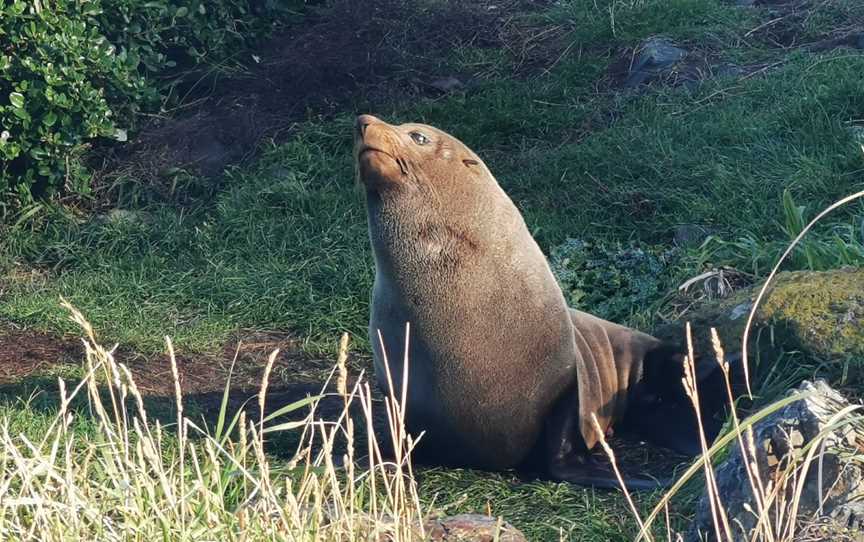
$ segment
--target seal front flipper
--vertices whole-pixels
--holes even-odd
[[[544,459],[546,474],[553,480],[569,482],[577,485],[604,488],[620,488],[620,482],[609,465],[602,464],[592,457],[582,432],[582,417],[579,411],[579,398],[574,389],[565,393],[555,406],[546,421],[545,434],[545,454]],[[649,478],[623,477],[624,483],[629,491],[639,491],[660,489],[671,485],[671,479],[659,480]]]
[[[562,481],[582,486],[590,486],[598,488],[615,489],[621,489],[621,485],[611,466],[602,464],[588,455],[579,457],[574,455],[569,460],[552,463],[548,467],[548,473],[551,478],[557,481]],[[630,477],[621,477],[628,491],[648,491],[668,488],[672,483],[672,479],[666,479],[658,480],[650,478]]]

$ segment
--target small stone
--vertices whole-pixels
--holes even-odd
[[[652,38],[645,41],[640,48],[640,53],[630,71],[630,75],[625,82],[625,86],[631,87],[636,86],[644,82],[650,77],[670,67],[685,57],[687,53],[686,50],[676,47],[669,41],[661,38]]]
[[[742,75],[744,71],[741,67],[735,64],[722,64],[715,67],[714,70],[714,74],[718,77],[737,77]]]
[[[110,210],[103,214],[94,217],[93,223],[132,224],[141,224],[149,222],[150,218],[146,212],[115,208]]]
[[[752,302],[747,302],[738,305],[733,308],[729,316],[730,320],[736,320],[745,316],[749,314],[749,313],[752,308]]]
[[[499,520],[493,517],[477,514],[462,514],[441,518],[428,520],[425,525],[427,533],[427,540],[431,542],[527,542],[525,536],[517,529],[508,523],[502,521],[499,526]]]
[[[442,92],[447,93],[462,89],[464,86],[464,82],[453,76],[447,76],[449,77],[440,78],[435,80],[430,83],[430,86]]]
[[[696,224],[683,224],[676,227],[674,231],[673,241],[677,246],[686,247],[694,247],[698,246],[710,235],[715,232],[708,227]]]

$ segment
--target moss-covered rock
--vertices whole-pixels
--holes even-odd
[[[761,352],[783,350],[799,350],[808,357],[825,360],[854,357],[864,359],[864,267],[821,272],[786,272],[778,274],[759,306],[750,335],[753,345],[747,353],[752,354],[757,347]],[[710,353],[710,327],[716,328],[726,352],[741,351],[744,327],[756,296],[761,288],[760,284],[748,289],[739,291],[725,299],[703,302],[684,313],[678,321],[660,326],[655,332],[659,337],[679,341],[683,339],[685,322],[690,322],[697,353]]]

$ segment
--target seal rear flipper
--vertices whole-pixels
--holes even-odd
[[[548,466],[548,474],[552,479],[582,486],[610,489],[621,489],[621,484],[610,466],[601,464],[589,457],[584,457],[577,460],[556,463]],[[648,491],[668,488],[672,483],[672,479],[665,479],[659,480],[646,477],[621,477],[628,491]]]
[[[625,417],[616,427],[616,434],[649,442],[653,445],[663,447],[687,456],[696,456],[702,452],[700,441],[698,424],[692,406],[686,405],[661,405],[636,405],[630,409]],[[715,431],[713,427],[706,427],[706,439],[710,445],[719,429]]]
[[[685,354],[680,346],[663,342],[661,346],[648,352],[644,359],[642,379],[631,389],[629,396],[630,404],[623,418],[615,427],[625,433],[631,433],[653,444],[667,448],[686,455],[695,456],[702,452],[700,434],[702,430],[709,446],[713,443],[730,411],[729,396],[723,371],[712,356],[696,356],[694,374],[699,394],[699,408],[701,419],[701,427],[691,400],[681,382],[684,375]],[[742,367],[740,354],[726,355],[729,370],[732,396],[736,398],[744,387],[741,381]]]

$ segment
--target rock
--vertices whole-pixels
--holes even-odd
[[[765,360],[781,351],[798,350],[811,359],[828,360],[864,356],[864,268],[852,268],[821,272],[800,271],[779,273],[760,304],[750,334],[749,356],[759,352]],[[731,293],[727,298],[703,301],[690,308],[674,322],[658,326],[653,333],[662,338],[678,341],[684,340],[684,322],[690,322],[697,354],[711,354],[710,328],[715,326],[727,353],[740,352],[743,333],[749,311],[760,289],[761,284]]]
[[[461,90],[464,86],[463,82],[455,77],[451,76],[437,79],[429,83],[430,86],[444,93],[449,93],[457,90]]]
[[[683,49],[676,47],[669,41],[661,38],[652,38],[644,41],[640,48],[640,54],[631,67],[629,76],[623,84],[628,87],[633,87],[637,86],[683,59],[688,52]]]
[[[777,483],[780,506],[771,506],[769,514],[771,525],[777,525],[778,512],[788,519],[796,489],[803,475],[803,483],[796,516],[801,521],[803,529],[810,529],[815,525],[827,532],[839,533],[856,530],[862,522],[860,497],[864,491],[864,464],[859,460],[849,461],[849,454],[857,452],[864,441],[864,436],[847,424],[826,432],[815,457],[805,473],[802,464],[807,452],[806,446],[828,427],[833,416],[850,404],[838,393],[821,380],[814,383],[804,381],[794,393],[811,391],[814,395],[790,404],[754,425],[752,445],[745,440],[747,461],[756,465],[761,486],[769,493]],[[719,500],[726,512],[735,542],[749,540],[757,520],[757,505],[740,448],[736,443],[727,459],[715,469]],[[698,503],[696,517],[688,535],[689,542],[715,539],[710,502],[706,493]],[[795,461],[797,476],[780,476],[791,460]]]
[[[437,519],[428,520],[425,525],[427,535],[426,540],[432,542],[526,542],[525,536],[517,529],[505,521],[499,525],[498,519],[487,516],[476,514],[463,514]]]
[[[713,71],[715,76],[720,77],[738,77],[744,74],[745,70],[740,66],[735,64],[728,63],[724,63],[714,67]]]
[[[92,219],[92,223],[97,224],[123,224],[134,225],[147,224],[152,222],[152,217],[144,211],[130,210],[116,208],[96,216]]]

